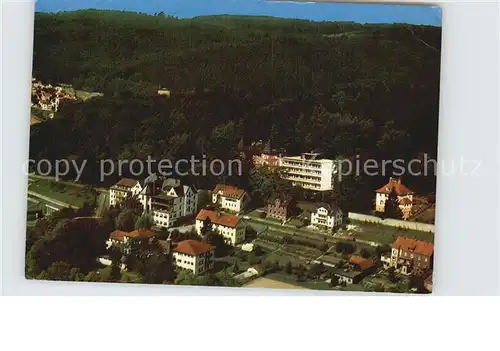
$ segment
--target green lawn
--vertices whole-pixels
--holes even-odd
[[[91,191],[86,188],[59,183],[55,181],[40,179],[33,181],[29,186],[28,189],[41,195],[46,196],[73,206],[81,207],[86,202],[93,204],[95,201],[95,195]]]
[[[351,235],[358,239],[377,242],[384,244],[392,244],[396,236],[404,236],[433,243],[434,241],[434,234],[432,233],[394,227],[382,225],[383,224],[368,223],[360,221],[351,220],[351,229],[338,231],[340,235]]]

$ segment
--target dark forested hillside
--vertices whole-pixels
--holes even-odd
[[[275,145],[287,148],[293,153],[314,149],[324,150],[327,157],[363,155],[367,157],[408,159],[426,153],[435,157],[437,144],[440,52],[441,30],[435,27],[399,25],[364,25],[353,23],[316,22],[262,17],[216,16],[183,19],[108,11],[80,11],[60,14],[35,14],[34,77],[45,82],[72,84],[74,88],[102,92],[105,96],[85,102],[68,102],[63,105],[56,119],[31,127],[31,157],[52,159],[66,157],[96,160],[100,158],[161,157],[183,157],[199,152],[201,143],[215,154],[222,153],[243,137],[248,141],[272,137]],[[171,99],[155,96],[158,86],[171,90]]]

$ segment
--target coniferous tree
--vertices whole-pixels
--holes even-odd
[[[384,214],[387,218],[401,219],[403,216],[401,209],[399,207],[399,202],[397,194],[395,189],[393,187],[385,203]]]

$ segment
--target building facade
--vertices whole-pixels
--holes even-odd
[[[153,219],[154,225],[158,227],[169,228],[173,226],[179,218],[196,214],[198,203],[198,193],[192,186],[182,185],[178,179],[166,179],[162,181],[149,182],[145,186],[139,197],[145,211],[151,213]]]
[[[286,156],[281,158],[280,164],[280,168],[282,172],[282,177],[290,181],[295,186],[299,186],[309,190],[320,191],[327,191],[333,189],[333,175],[335,171],[334,162],[333,160],[325,159],[318,159],[319,154],[315,153],[304,153],[299,156]]]
[[[291,196],[283,194],[274,193],[270,197],[267,202],[267,210],[266,208],[267,217],[274,218],[282,221],[286,221],[289,217],[292,206],[293,201]]]
[[[345,283],[346,285],[359,283],[362,279],[372,273],[376,270],[376,263],[371,259],[366,259],[356,255],[352,255],[349,259],[347,266],[340,269],[337,268],[333,271],[335,276],[337,276],[339,280],[339,283]]]
[[[219,214],[213,211],[202,209],[198,214],[196,218],[196,223],[195,225],[196,231],[201,237],[203,227],[208,217],[212,231],[219,233],[224,239],[227,244],[234,246],[244,241],[246,232],[246,225],[238,216]]]
[[[178,243],[173,249],[173,254],[172,254],[174,266],[183,269],[191,270],[195,275],[204,273],[214,268],[214,257],[215,247],[211,245],[195,240],[186,240]]]
[[[280,166],[281,158],[286,156],[286,149],[273,149],[271,145],[271,141],[268,140],[261,153],[253,156],[253,165],[258,168],[259,167],[263,167],[265,166],[271,168],[277,168]]]
[[[115,206],[122,202],[125,198],[138,195],[142,191],[142,187],[139,181],[133,179],[127,178],[122,178],[121,180],[110,188],[109,197],[109,202],[110,206]]]
[[[382,256],[381,260],[383,263],[385,268],[394,267],[399,272],[406,275],[415,274],[420,274],[432,269],[433,261],[433,244],[424,241],[403,237],[398,237],[392,246],[390,254]]]
[[[375,203],[375,210],[378,212],[385,212],[385,205],[392,191],[395,191],[398,201],[398,205],[402,213],[403,219],[407,219],[411,216],[413,204],[413,192],[401,183],[401,179],[399,178],[391,177],[388,183],[380,188],[376,190]]]
[[[106,243],[106,248],[108,249],[112,247],[112,246],[120,248],[122,252],[127,254],[130,253],[130,248],[132,240],[141,240],[153,238],[155,234],[153,231],[146,229],[138,229],[131,232],[127,232],[118,230],[113,231],[110,235]]]
[[[232,212],[238,213],[244,210],[250,199],[249,195],[245,190],[229,185],[222,184],[218,184],[212,191],[212,203],[218,205],[222,209],[228,210]]]
[[[337,205],[333,204],[322,203],[318,203],[314,206],[315,211],[311,212],[311,225],[318,228],[328,230],[332,230],[339,227],[343,222],[343,214],[341,210]]]

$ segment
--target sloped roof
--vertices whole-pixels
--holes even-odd
[[[234,186],[222,184],[217,184],[213,191],[213,193],[217,193],[221,191],[222,192],[222,196],[238,199],[240,198],[246,193],[245,190],[238,188]]]
[[[128,236],[128,232],[118,230],[114,230],[110,235],[110,239],[114,240],[123,241],[124,237],[127,236]]]
[[[349,263],[357,266],[363,271],[372,267],[376,264],[375,263],[372,259],[366,259],[359,256],[353,255],[352,255],[349,260]]]
[[[129,187],[131,188],[137,184],[138,182],[138,181],[133,179],[127,178],[122,178],[119,182],[114,185],[116,186]]]
[[[203,243],[199,241],[195,240],[185,240],[180,242],[179,242],[175,248],[174,249],[175,252],[177,252],[189,255],[197,255],[211,251],[215,249],[215,247],[209,244]]]
[[[219,216],[216,212],[204,209],[202,209],[198,214],[196,218],[196,220],[204,221],[208,217],[213,224],[215,224],[233,228],[236,227],[240,220],[241,219],[237,216],[233,215],[221,215]]]
[[[314,207],[316,211],[320,208],[324,208],[327,209],[329,215],[331,215],[333,213],[340,212],[338,211],[342,212],[340,208],[335,204],[331,204],[323,202],[318,202],[314,204]]]
[[[390,194],[393,188],[395,189],[397,195],[402,196],[406,195],[413,194],[413,192],[401,183],[400,179],[392,178],[391,177],[389,181],[387,184],[380,188],[375,191],[378,193]]]
[[[394,243],[393,243],[392,247],[396,249],[423,255],[430,256],[433,254],[433,244],[428,242],[418,240],[404,237],[398,237]]]
[[[154,236],[155,234],[155,232],[151,230],[147,229],[138,229],[128,233],[127,234],[126,236],[133,238],[149,238]]]

